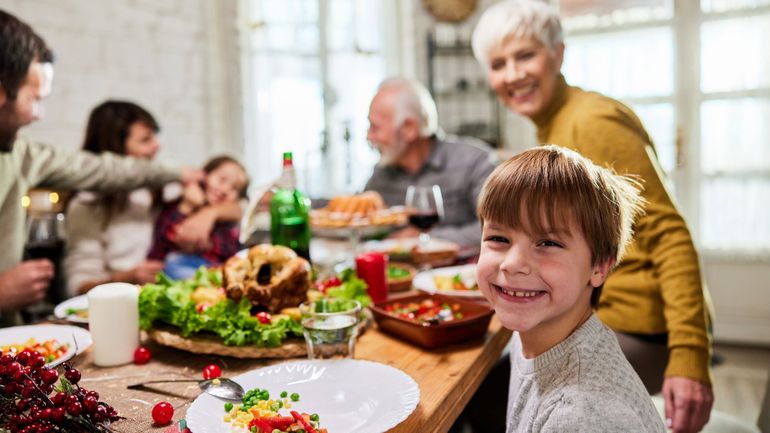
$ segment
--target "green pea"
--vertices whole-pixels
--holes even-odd
[[[290,399],[295,402],[298,401],[300,397],[298,393],[295,392],[290,395]]]
[[[280,393],[280,397],[282,398],[286,398],[288,394],[287,391],[283,391]]]
[[[233,404],[229,402],[228,402],[224,404],[224,409],[226,412],[230,412],[232,410],[233,406]]]
[[[319,415],[316,413],[314,413],[309,416],[311,417],[309,417],[311,421],[315,421],[315,422],[319,421]]]

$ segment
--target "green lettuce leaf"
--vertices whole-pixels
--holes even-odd
[[[367,292],[367,285],[365,281],[357,277],[354,270],[349,268],[342,271],[339,278],[343,283],[339,286],[328,288],[326,293],[328,297],[345,300],[357,300],[361,305],[362,309],[367,307],[372,302]]]

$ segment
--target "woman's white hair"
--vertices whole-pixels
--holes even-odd
[[[542,0],[506,0],[494,4],[485,11],[476,26],[472,35],[472,48],[475,57],[485,68],[489,66],[489,54],[492,49],[499,47],[509,38],[535,38],[544,44],[553,53],[563,41],[563,34],[557,10]]]
[[[415,80],[403,77],[392,77],[384,80],[378,87],[378,91],[385,90],[392,90],[396,92],[394,108],[394,125],[399,128],[408,117],[414,117],[419,123],[420,135],[424,137],[435,135],[438,131],[438,117],[435,103],[429,92],[422,84]]]

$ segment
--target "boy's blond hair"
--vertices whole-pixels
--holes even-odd
[[[571,219],[582,232],[591,252],[592,266],[614,259],[616,264],[621,260],[625,248],[632,238],[632,226],[635,219],[642,211],[644,200],[640,195],[641,184],[632,177],[618,175],[609,169],[600,167],[574,151],[554,145],[547,145],[528,150],[499,165],[487,179],[479,197],[477,212],[481,222],[491,221],[524,231],[533,235],[540,235],[556,229],[567,230]]]

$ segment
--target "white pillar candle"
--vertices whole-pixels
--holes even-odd
[[[128,363],[132,361],[134,351],[139,345],[138,295],[139,291],[138,287],[132,284],[118,282],[99,285],[88,291],[89,327],[93,340],[93,363],[100,366],[114,366]]]

